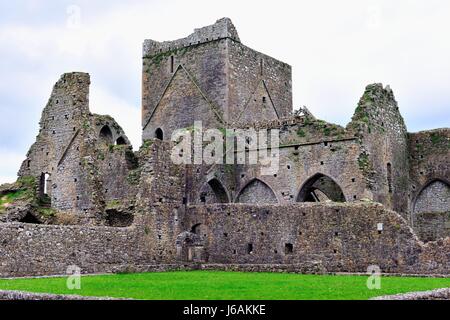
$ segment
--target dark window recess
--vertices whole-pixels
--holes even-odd
[[[266,99],[267,101],[266,97],[263,97],[262,100],[263,103],[266,103]]]
[[[253,250],[253,244],[251,243],[250,242],[247,246],[247,254],[252,254]]]
[[[392,167],[391,163],[387,163],[387,177],[388,189],[389,193],[392,193]]]
[[[170,72],[173,73],[174,71],[174,56],[171,56],[170,59]]]
[[[201,196],[200,197],[200,201],[203,203],[207,202],[206,201],[206,197],[203,195]]]
[[[286,243],[285,246],[285,254],[292,254],[293,252],[293,244],[289,243]]]
[[[161,128],[157,128],[155,131],[155,138],[161,140],[163,140],[163,132]]]
[[[185,204],[187,204],[187,198],[185,197],[183,197],[182,203]]]

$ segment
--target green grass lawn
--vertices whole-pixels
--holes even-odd
[[[369,290],[366,286],[367,276],[357,276],[304,275],[281,273],[256,273],[209,271],[188,271],[186,272],[172,272],[83,276],[80,290],[68,290],[66,286],[66,278],[48,278],[0,280],[0,289],[65,294],[76,294],[86,296],[100,296],[119,297],[139,299],[184,299],[188,300],[197,299],[287,299],[293,300],[302,299],[366,299],[377,296],[450,287],[450,278],[385,277],[381,277],[381,290]]]

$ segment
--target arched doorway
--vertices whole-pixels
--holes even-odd
[[[244,188],[242,188],[236,200],[237,203],[244,203],[265,204],[274,204],[278,203],[277,197],[271,188],[264,182],[258,179],[254,179],[248,183]]]
[[[205,240],[204,240],[207,235],[204,236],[203,233],[207,232],[205,227],[201,224],[197,224],[192,227],[190,232],[186,231],[177,236],[176,245],[177,259],[181,262],[207,262],[207,257],[205,251]]]
[[[297,198],[297,202],[325,202],[329,201],[336,202],[346,202],[345,197],[342,190],[338,184],[334,180],[328,176],[318,173],[313,176],[306,181],[303,185],[298,194]]]

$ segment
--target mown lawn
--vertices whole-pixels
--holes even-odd
[[[381,290],[369,290],[366,285],[367,277],[363,276],[300,275],[296,274],[274,273],[254,273],[210,271],[188,271],[186,272],[171,272],[85,276],[81,277],[81,290],[68,290],[66,284],[66,278],[48,278],[0,280],[0,289],[65,294],[76,294],[86,296],[121,297],[139,299],[157,299],[161,300],[176,299],[196,300],[201,299],[244,299],[287,299],[291,300],[304,299],[366,299],[376,296],[450,287],[450,278],[385,277],[381,277]]]

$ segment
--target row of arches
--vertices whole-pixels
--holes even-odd
[[[114,144],[119,145],[125,145],[127,144],[126,139],[122,136],[118,137],[114,142],[114,137],[112,131],[108,125],[104,125],[101,129],[99,133],[99,137],[102,142],[108,145]]]
[[[241,203],[251,203],[255,204],[259,203],[270,204],[274,204],[278,203],[278,199],[274,191],[268,184],[261,180],[256,178],[247,183],[238,193],[237,197],[232,201],[230,196],[221,182],[217,178],[213,178],[204,185],[200,191],[200,202],[209,204],[214,203],[228,203],[232,202]],[[296,198],[296,202],[324,202],[328,201],[337,202],[345,202],[346,200],[343,192],[340,186],[330,177],[320,173],[317,173],[306,181],[302,186],[299,191]]]

